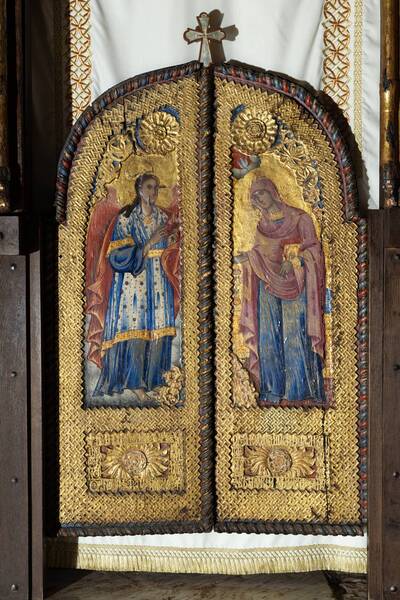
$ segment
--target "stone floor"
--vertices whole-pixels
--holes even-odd
[[[366,599],[366,587],[364,579],[350,577],[350,587],[348,591],[340,578],[332,579],[337,591],[333,591],[323,573],[240,576],[196,575],[117,573],[59,570],[51,569],[48,578],[48,589],[46,597],[52,600],[258,600],[273,600],[277,599],[294,600]]]

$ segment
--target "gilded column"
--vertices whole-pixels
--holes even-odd
[[[6,19],[6,0],[0,0],[0,212],[7,212],[10,210],[9,189],[9,182],[10,176],[8,162],[8,130],[7,107],[7,42]]]
[[[381,73],[380,96],[380,120],[381,124],[380,135],[380,155],[381,207],[390,207],[399,205],[399,76],[399,0],[381,0]]]

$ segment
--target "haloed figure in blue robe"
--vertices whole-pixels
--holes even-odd
[[[128,390],[141,402],[151,399],[154,389],[165,384],[163,375],[171,369],[172,341],[175,335],[174,296],[173,288],[162,265],[161,257],[168,244],[167,214],[156,205],[160,180],[155,175],[146,173],[139,176],[135,183],[136,197],[134,202],[121,210],[115,221],[107,254],[113,272],[105,320],[102,347],[102,369],[93,396],[115,395]]]

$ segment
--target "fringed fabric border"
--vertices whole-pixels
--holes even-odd
[[[211,548],[194,548],[180,549],[169,547],[159,547],[101,544],[81,544],[53,539],[47,541],[47,566],[57,568],[71,568],[107,571],[127,571],[170,573],[184,573],[241,575],[306,572],[320,570],[327,570],[356,573],[367,573],[367,550],[363,548],[352,548],[336,545],[312,545],[300,547],[284,548],[219,549]]]

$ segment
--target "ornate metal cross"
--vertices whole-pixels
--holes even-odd
[[[225,31],[219,27],[219,23],[214,29],[212,24],[211,13],[202,12],[196,17],[199,24],[196,29],[192,29],[188,28],[184,33],[183,36],[187,43],[201,42],[199,61],[203,63],[206,68],[212,63],[217,61],[213,61],[212,50],[210,46],[210,42],[214,42],[221,43],[227,36]]]

